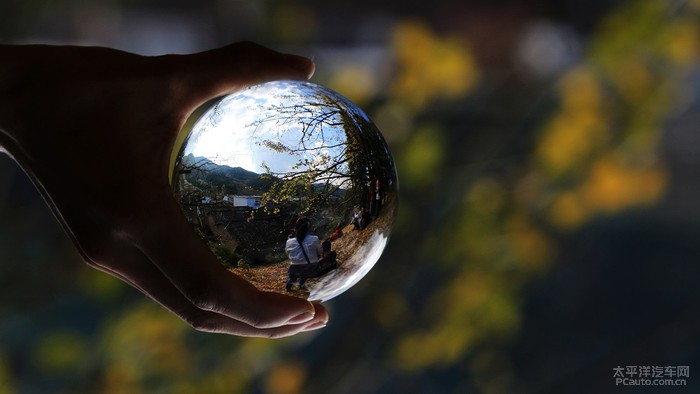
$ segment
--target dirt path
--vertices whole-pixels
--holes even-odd
[[[230,271],[244,278],[261,290],[287,294],[305,298],[309,295],[309,291],[300,291],[296,285],[290,293],[286,291],[285,286],[287,279],[288,261],[282,262],[261,267],[245,268],[231,268]],[[337,252],[338,271],[342,272],[344,268],[343,263],[362,245],[366,243],[368,239],[377,229],[385,230],[391,227],[382,221],[389,219],[380,218],[373,221],[363,230],[355,230],[352,225],[346,226],[343,230],[343,235],[332,243],[332,249]],[[320,278],[307,279],[307,284],[310,288],[314,283],[318,282]],[[346,270],[350,268],[345,267]]]

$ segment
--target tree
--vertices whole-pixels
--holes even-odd
[[[256,141],[259,146],[275,152],[286,159],[293,158],[294,164],[289,168],[275,170],[267,163],[260,163],[266,171],[265,176],[272,181],[270,188],[263,195],[263,203],[268,210],[278,211],[284,206],[299,214],[313,215],[327,210],[331,203],[342,216],[356,206],[367,207],[375,182],[394,185],[395,173],[391,157],[384,141],[374,124],[362,113],[340,97],[316,94],[299,103],[282,98],[281,102],[289,101],[289,104],[259,106],[258,112],[262,115],[248,126],[262,130]],[[272,137],[268,134],[270,130],[276,130]]]

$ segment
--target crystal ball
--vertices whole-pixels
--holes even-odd
[[[379,259],[386,245],[395,221],[398,205],[396,168],[387,144],[378,129],[363,111],[343,96],[325,87],[306,81],[275,81],[252,86],[213,101],[196,112],[186,124],[178,139],[171,162],[171,183],[175,197],[192,228],[227,270],[247,280],[261,290],[278,292],[306,298],[312,301],[325,301],[343,293],[367,274]]]

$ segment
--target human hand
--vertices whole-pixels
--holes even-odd
[[[175,200],[168,179],[168,166],[175,138],[189,115],[208,100],[259,82],[277,79],[306,79],[313,73],[313,63],[307,59],[279,53],[251,43],[240,43],[197,54],[146,57],[110,49],[94,47],[0,46],[0,144],[30,176],[88,263],[127,282],[155,300],[199,330],[245,336],[282,337],[325,326],[329,316],[324,307],[299,298],[259,291],[246,281],[225,270],[190,227]]]

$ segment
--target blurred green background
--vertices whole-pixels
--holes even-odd
[[[401,204],[398,224],[386,252],[374,270],[356,287],[326,304],[332,317],[326,329],[281,340],[244,339],[196,332],[120,281],[86,267],[26,176],[5,156],[0,157],[0,393],[575,393],[700,392],[700,320],[700,76],[700,0],[564,1],[363,1],[200,0],[155,1],[3,0],[0,4],[0,42],[104,45],[144,54],[187,53],[248,39],[282,50],[313,57],[318,66],[314,81],[335,89],[360,105],[375,121],[395,154],[401,182]],[[620,366],[690,366],[686,387],[649,388],[616,386],[613,368]]]

